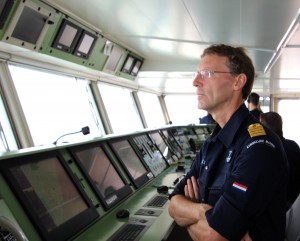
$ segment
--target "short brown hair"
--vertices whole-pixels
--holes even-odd
[[[250,103],[251,103],[256,106],[259,104],[259,99],[260,97],[257,93],[253,92],[248,96],[247,102]]]
[[[214,54],[219,56],[223,56],[228,58],[228,66],[231,72],[232,72],[236,75],[243,73],[247,76],[247,81],[242,91],[242,97],[245,101],[246,100],[252,89],[254,81],[255,71],[254,66],[250,57],[246,54],[246,50],[242,47],[233,47],[228,45],[222,44],[218,44],[220,45],[211,45],[210,47],[206,48],[201,56],[202,58],[206,55]]]

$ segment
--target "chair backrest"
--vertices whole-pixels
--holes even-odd
[[[300,241],[300,193],[297,198],[290,208],[289,209],[286,214],[286,241]]]

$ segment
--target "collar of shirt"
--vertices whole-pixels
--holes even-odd
[[[222,129],[218,124],[215,128],[211,138],[211,141],[216,141],[217,138],[227,147],[225,148],[229,148],[232,142],[234,137],[244,121],[249,117],[249,111],[245,104],[242,104],[231,117],[224,127]]]

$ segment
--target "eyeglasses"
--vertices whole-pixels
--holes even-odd
[[[203,69],[204,70],[200,70],[196,72],[194,78],[195,78],[199,75],[200,75],[202,79],[206,79],[211,78],[214,74],[219,73],[227,73],[234,74],[233,72],[217,71],[215,71]]]

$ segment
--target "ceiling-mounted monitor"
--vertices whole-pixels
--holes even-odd
[[[139,59],[130,54],[129,53],[125,61],[121,70],[123,72],[129,74],[133,76],[137,76],[138,73],[141,67],[143,62]]]
[[[134,56],[133,56],[129,54],[126,59],[121,71],[125,73],[130,74],[131,71],[134,65],[135,60]]]
[[[95,191],[102,202],[106,210],[113,207],[126,197],[132,193],[132,190],[130,186],[126,181],[117,168],[111,156],[106,149],[103,144],[97,143],[90,144],[82,145],[75,147],[71,147],[70,151],[78,164],[81,168],[84,173]]]
[[[78,178],[75,176],[58,150],[52,150],[45,152],[41,152],[12,158],[5,161],[1,160],[0,167],[1,172],[8,183],[16,198],[20,203],[41,236],[41,240],[52,241],[54,240],[59,241],[69,240],[84,229],[90,224],[96,220],[99,216],[98,212],[85,192]]]
[[[131,75],[136,76],[137,76],[138,73],[141,67],[143,62],[141,60],[137,59],[136,60],[134,64],[130,73]]]
[[[88,32],[84,30],[81,35],[78,43],[74,51],[74,55],[87,59],[89,58],[90,53],[91,53],[97,39],[97,36]]]
[[[52,47],[57,49],[68,53],[72,53],[74,50],[79,40],[81,34],[83,30],[81,27],[70,21],[66,19],[64,19],[60,27],[52,45]]]
[[[12,44],[27,48],[34,50],[39,50],[40,47],[50,25],[54,23],[55,14],[55,10],[35,3],[31,1],[21,1],[7,30],[4,36],[3,40]]]
[[[5,23],[12,8],[14,4],[15,0],[1,0],[0,3],[0,29],[2,29],[3,28]]]

